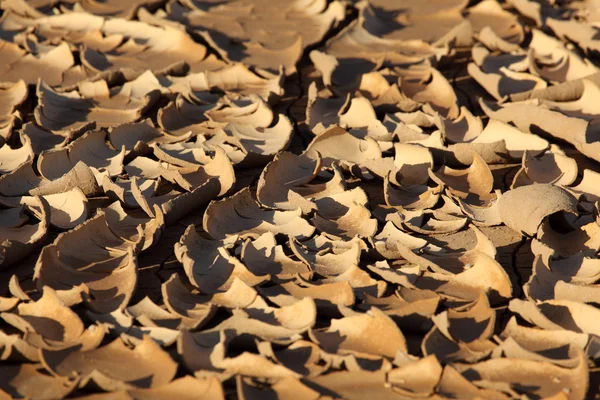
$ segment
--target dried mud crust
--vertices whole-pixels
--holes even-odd
[[[39,1],[3,0],[0,9],[0,398],[244,399],[483,398],[582,399],[599,397],[598,348],[600,305],[599,144],[597,133],[600,97],[597,27],[600,15],[590,2],[458,1],[233,0]]]

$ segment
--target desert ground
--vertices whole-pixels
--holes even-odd
[[[242,400],[409,399],[600,399],[600,3],[594,0],[0,0],[0,399],[238,399]]]

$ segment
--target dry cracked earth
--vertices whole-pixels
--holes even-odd
[[[348,399],[534,399],[571,400],[600,398],[600,94],[600,4],[594,0],[367,0],[0,0],[0,399]]]

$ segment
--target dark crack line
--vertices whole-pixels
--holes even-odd
[[[519,270],[517,263],[518,254],[521,249],[527,244],[528,238],[522,235],[520,242],[512,252],[511,255],[511,267],[517,279],[518,287],[519,292],[514,294],[513,298],[521,298],[524,293],[523,286],[525,283],[525,281]]]

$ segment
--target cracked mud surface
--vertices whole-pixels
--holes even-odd
[[[600,225],[597,220],[600,197],[600,73],[598,67],[600,13],[593,1],[485,1],[193,0],[34,0],[0,0],[0,398],[181,399],[569,399],[600,399],[600,309]]]

